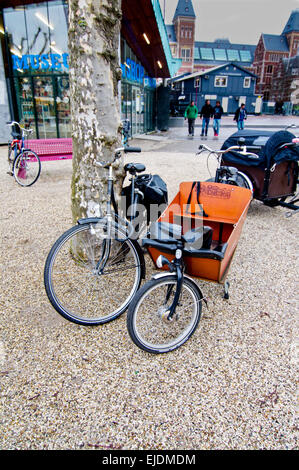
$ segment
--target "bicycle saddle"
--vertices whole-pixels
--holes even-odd
[[[127,171],[131,174],[139,173],[145,170],[146,168],[144,164],[138,163],[127,163],[124,167],[125,171]]]
[[[165,222],[156,222],[151,224],[150,231],[150,239],[163,243],[171,244],[180,240],[184,242],[187,245],[186,248],[192,247],[195,249],[201,249],[199,248],[209,249],[212,243],[212,239],[213,229],[208,226],[202,226],[192,229],[188,231],[184,234],[182,234],[182,227],[177,224],[173,224]]]

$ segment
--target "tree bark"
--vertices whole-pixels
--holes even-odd
[[[111,161],[114,154],[114,149],[120,146],[121,140],[121,127],[119,111],[119,100],[118,85],[121,78],[121,70],[119,64],[119,54],[121,11],[121,0],[69,0],[69,38],[71,109],[72,117],[73,161],[72,189],[71,196],[73,221],[76,222],[78,218],[85,217],[101,216],[107,196],[106,191],[106,184],[107,170],[95,167],[96,160]],[[121,179],[123,163],[119,161],[119,168],[116,168],[116,179]]]

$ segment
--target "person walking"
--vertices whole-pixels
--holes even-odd
[[[247,112],[245,108],[245,104],[243,102],[240,107],[236,110],[235,114],[234,119],[237,123],[238,130],[243,130],[244,128],[244,122],[247,118]]]
[[[202,127],[201,136],[207,136],[210,118],[213,117],[214,113],[214,110],[212,106],[211,105],[209,100],[206,100],[204,105],[201,110],[200,117],[201,119],[202,117]]]
[[[216,104],[214,108],[214,119],[213,124],[214,132],[214,136],[217,137],[219,136],[220,122],[223,112],[224,112],[222,107],[220,103],[220,101],[216,101]]]
[[[186,108],[184,116],[186,120],[188,117],[188,126],[189,136],[194,136],[194,131],[195,119],[197,118],[198,114],[198,110],[194,103],[194,101],[191,101],[190,105]]]

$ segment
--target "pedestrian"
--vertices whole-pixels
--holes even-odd
[[[247,118],[247,112],[245,108],[245,104],[243,102],[240,107],[236,110],[234,118],[235,121],[237,122],[238,130],[243,130],[244,128],[244,122]]]
[[[220,103],[220,101],[216,101],[216,104],[214,108],[214,122],[213,120],[214,136],[218,137],[217,136],[219,135],[220,123],[221,118],[224,111]]]
[[[184,116],[186,120],[187,117],[188,119],[188,126],[189,136],[194,136],[194,129],[195,119],[197,118],[198,114],[198,108],[195,106],[194,101],[191,101],[191,102],[187,108],[186,108]]]
[[[213,117],[214,113],[214,110],[212,106],[211,105],[209,100],[206,100],[204,105],[201,110],[200,117],[201,119],[202,117],[202,127],[201,136],[207,136],[210,118]]]

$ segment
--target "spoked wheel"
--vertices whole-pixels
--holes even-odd
[[[13,169],[13,173],[16,181],[22,186],[30,186],[34,184],[37,180],[40,174],[41,169],[41,165],[40,160],[37,154],[30,150],[25,150],[20,153],[17,157],[14,162]]]
[[[236,177],[235,185],[239,187],[242,187],[248,189],[253,192],[253,185],[249,177],[243,173],[239,171],[238,170]],[[215,178],[211,178],[205,181],[209,182],[215,182]],[[220,179],[218,182],[220,183],[224,183],[226,182]]]
[[[125,239],[123,233],[117,232],[114,239],[105,239],[105,223],[103,218],[101,223],[74,226],[62,235],[54,244],[47,258],[44,271],[44,281],[47,294],[50,301],[56,311],[70,321],[84,325],[96,325],[108,322],[116,318],[125,311],[140,285],[142,273],[141,266],[142,262],[141,255],[137,250],[135,240]]]
[[[168,320],[169,309],[173,301],[176,288],[176,278],[171,275],[166,275],[161,278],[153,279],[147,282],[137,293],[129,307],[127,317],[127,325],[130,336],[134,343],[140,348],[148,352],[157,354],[169,352],[178,348],[189,339],[196,329],[201,317],[202,305],[202,296],[200,291],[195,284],[187,278],[184,278],[181,295],[172,320]]]
[[[243,173],[239,171],[237,173],[236,182],[238,187],[242,187],[248,189],[250,189],[253,193],[253,185],[251,181],[248,176]]]

